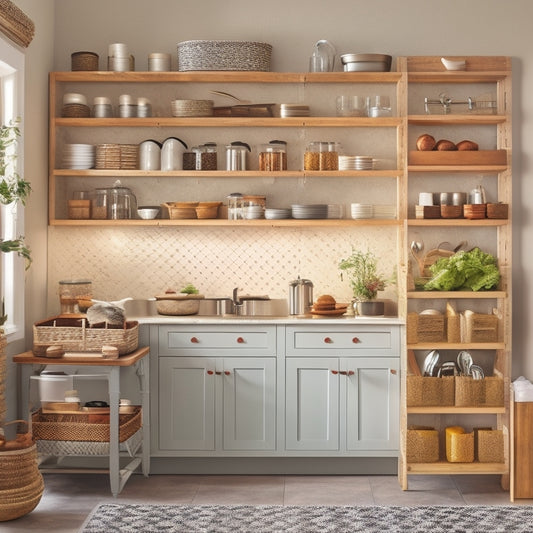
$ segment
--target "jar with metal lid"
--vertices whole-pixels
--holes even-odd
[[[308,144],[304,156],[304,170],[320,170],[320,155],[322,151],[327,150],[327,143],[319,141],[313,141]]]
[[[131,118],[137,116],[137,105],[133,103],[133,98],[129,95],[124,94],[119,97],[119,117],[124,118]]]
[[[217,147],[216,143],[205,143],[205,144],[192,148],[192,150],[196,155],[196,163],[195,170],[217,170]]]
[[[243,208],[244,204],[243,195],[240,193],[232,193],[227,197],[228,203],[228,220],[241,220],[244,218],[243,213]]]
[[[323,150],[321,150],[320,155],[320,160],[319,169],[329,171],[338,170],[339,143],[330,141],[322,143]]]
[[[247,143],[240,141],[235,141],[226,146],[226,170],[231,171],[247,170],[247,154],[252,151],[250,147]]]
[[[148,98],[142,97],[137,98],[136,107],[137,117],[143,118],[152,116],[152,107],[151,103]]]
[[[112,106],[110,98],[106,97],[94,97],[93,102],[93,117],[98,118],[109,118],[113,116]]]
[[[286,141],[276,140],[272,140],[267,144],[261,146],[259,154],[259,171],[278,171],[287,170],[287,153],[286,149],[287,145]]]
[[[61,307],[61,314],[76,314],[80,312],[80,302],[86,302],[92,300],[92,281],[85,279],[78,279],[76,280],[63,280],[59,281],[59,296]]]

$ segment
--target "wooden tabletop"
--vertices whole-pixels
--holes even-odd
[[[116,359],[106,359],[99,353],[92,354],[85,352],[67,352],[62,358],[50,358],[42,356],[35,356],[32,351],[25,352],[14,356],[13,361],[20,364],[60,365],[98,366],[130,366],[145,356],[149,353],[149,347],[141,347],[131,353],[120,356]]]

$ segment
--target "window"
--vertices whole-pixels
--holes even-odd
[[[24,329],[24,273],[25,261],[15,253],[1,253],[0,258],[0,297],[4,299],[5,313],[9,317],[3,327],[9,341],[18,339],[23,337]],[[2,124],[7,124],[11,121],[23,117],[24,87],[24,54],[6,40],[0,37],[0,120]],[[23,205],[12,205],[6,206],[0,205],[0,237],[5,240],[16,239],[24,234]],[[19,124],[21,133],[16,146],[16,171],[23,177],[23,121]]]

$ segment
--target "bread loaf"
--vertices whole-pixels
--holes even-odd
[[[417,150],[422,151],[430,151],[435,149],[436,143],[434,137],[428,134],[423,134],[418,137],[416,142]]]
[[[441,151],[455,151],[457,150],[457,146],[451,141],[444,139],[440,139],[436,144],[436,150]]]
[[[479,149],[479,148],[478,144],[472,141],[468,140],[464,140],[457,143],[457,150],[462,151],[475,151]]]
[[[314,304],[313,309],[315,310],[322,311],[335,310],[336,306],[336,300],[330,295],[321,295]]]

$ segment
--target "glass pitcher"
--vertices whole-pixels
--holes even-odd
[[[336,50],[333,44],[327,40],[318,40],[315,45],[309,63],[309,72],[329,72],[334,70]]]

